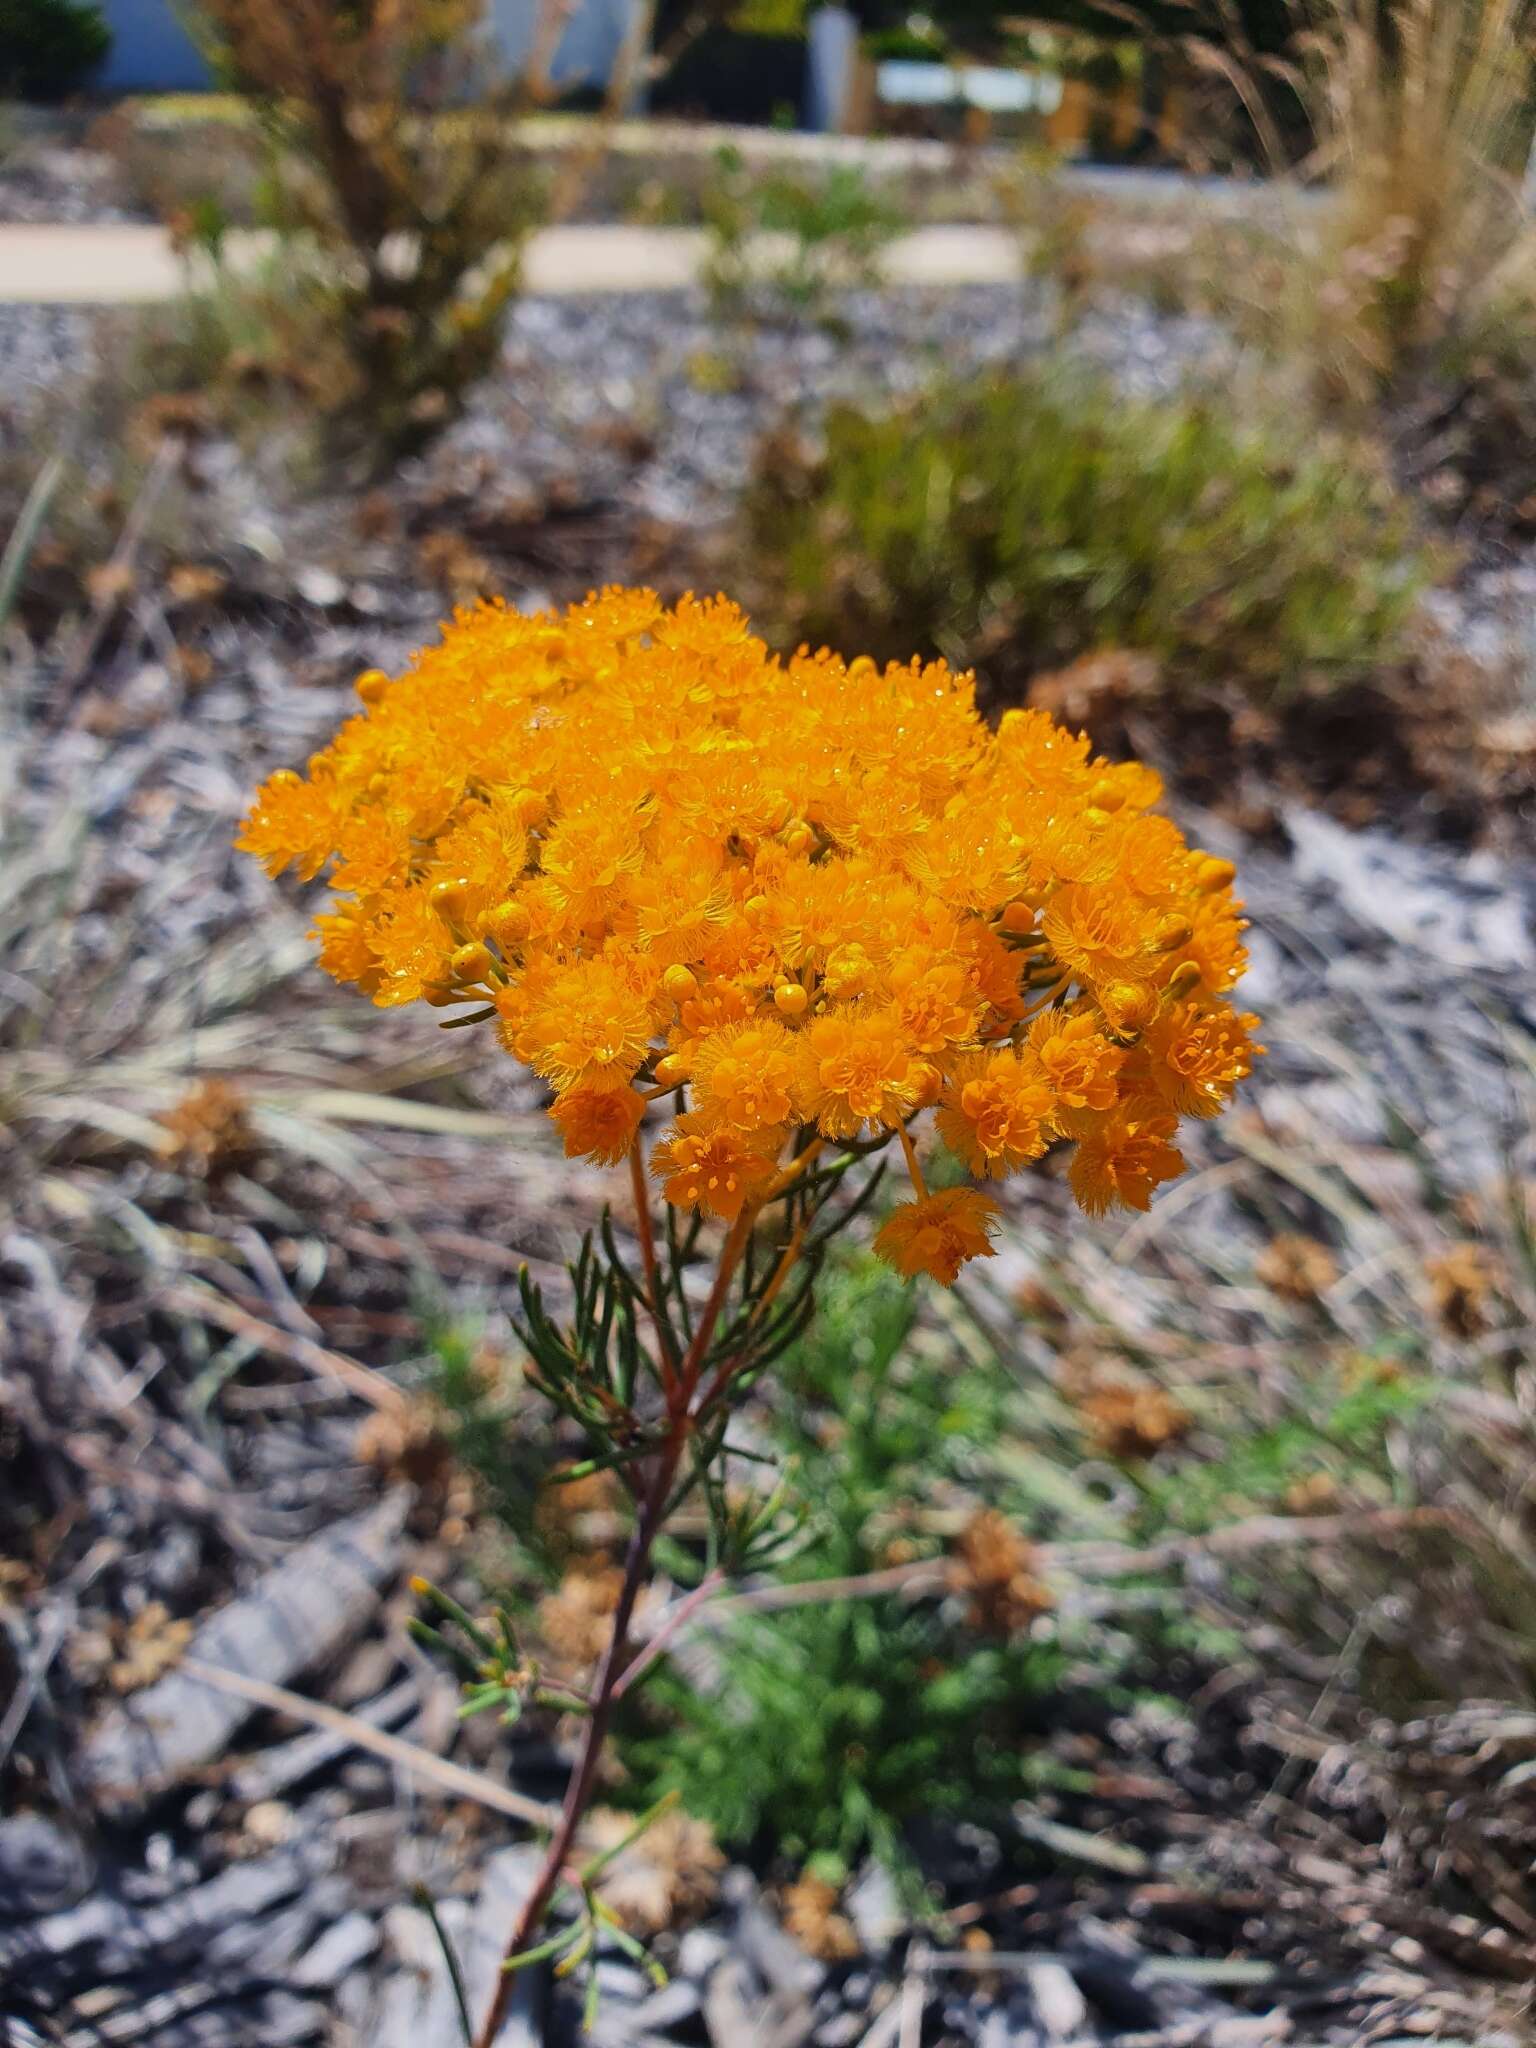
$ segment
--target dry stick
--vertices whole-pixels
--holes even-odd
[[[234,1336],[246,1338],[264,1350],[314,1374],[340,1382],[375,1408],[399,1411],[409,1406],[405,1393],[371,1369],[294,1332],[282,1330],[242,1310],[222,1296],[193,1287],[172,1286],[159,1295],[159,1304],[169,1310],[215,1324]]]
[[[1199,1558],[1237,1556],[1270,1547],[1322,1548],[1349,1540],[1441,1528],[1474,1547],[1489,1541],[1487,1533],[1455,1510],[1428,1507],[1413,1509],[1385,1509],[1323,1517],[1257,1516],[1199,1538],[1182,1539],[1146,1548],[1094,1542],[1034,1545],[1032,1560],[1043,1572],[1055,1568],[1084,1578],[1113,1578],[1187,1564]],[[660,1620],[657,1635],[674,1641],[683,1622],[714,1628],[743,1613],[766,1613],[842,1600],[877,1598],[894,1592],[915,1600],[945,1589],[949,1572],[943,1557],[917,1559],[866,1573],[832,1578],[756,1586],[705,1602],[697,1588]]]
[[[450,1792],[470,1799],[485,1807],[532,1825],[548,1827],[558,1822],[558,1808],[518,1793],[481,1774],[454,1763],[404,1739],[380,1730],[344,1711],[310,1699],[284,1687],[190,1657],[181,1658],[178,1668],[185,1674],[269,1710],[286,1713],[320,1729],[343,1735],[356,1745]]]
[[[695,1612],[715,1597],[724,1583],[724,1574],[717,1568],[707,1573],[703,1580],[683,1598],[674,1603],[662,1618],[660,1625],[628,1665],[616,1684],[614,1697],[619,1699],[640,1680],[665,1651],[678,1632]]]

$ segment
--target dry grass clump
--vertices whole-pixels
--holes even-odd
[[[1391,387],[1438,350],[1486,321],[1529,262],[1533,243],[1520,183],[1531,144],[1529,33],[1534,19],[1530,0],[1330,0],[1321,21],[1303,41],[1301,72],[1317,136],[1316,166],[1329,182],[1331,198],[1323,214],[1303,314],[1312,327],[1307,339],[1323,370],[1356,396]]]

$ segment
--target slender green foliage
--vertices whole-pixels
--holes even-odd
[[[1358,450],[1247,421],[1214,396],[1135,402],[1088,373],[1044,369],[944,387],[903,410],[841,408],[827,421],[823,451],[800,459],[778,442],[765,456],[746,507],[750,550],[793,638],[853,637],[890,659],[917,644],[979,668],[1008,694],[1030,674],[1102,647],[1131,647],[1162,656],[1179,678],[1241,678],[1261,698],[1279,697],[1313,675],[1344,677],[1390,654],[1429,569],[1409,513],[1381,469]]]

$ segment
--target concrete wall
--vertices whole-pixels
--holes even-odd
[[[180,21],[174,0],[102,0],[104,14],[115,38],[112,51],[93,84],[100,90],[111,92],[200,90],[209,84],[206,67]],[[579,0],[560,42],[552,68],[555,83],[570,87],[605,82],[637,0]],[[514,70],[526,56],[533,37],[538,0],[488,0],[487,17],[500,62]]]

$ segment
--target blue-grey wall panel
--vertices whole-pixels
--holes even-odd
[[[208,71],[199,53],[183,27],[170,0],[105,0],[104,12],[114,37],[113,48],[94,82],[97,89],[112,91],[200,90],[209,84]]]

